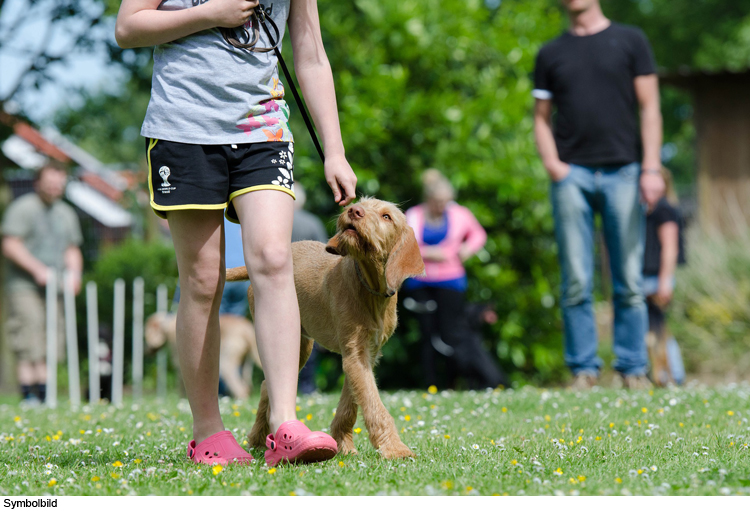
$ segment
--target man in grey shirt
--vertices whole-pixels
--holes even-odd
[[[38,171],[34,186],[35,191],[16,199],[8,208],[2,222],[2,251],[7,260],[5,288],[7,315],[7,334],[9,345],[17,357],[17,376],[23,399],[32,402],[45,400],[46,392],[46,367],[45,290],[50,269],[55,270],[59,280],[65,270],[76,295],[80,290],[83,261],[80,249],[82,238],[78,217],[73,209],[61,200],[66,185],[66,171],[62,164],[52,162],[47,164]],[[64,338],[61,332],[64,325],[59,317],[58,322],[58,339],[61,349]]]

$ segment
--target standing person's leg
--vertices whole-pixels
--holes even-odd
[[[644,242],[645,236],[645,213],[640,201],[639,177],[640,165],[634,162],[615,171],[605,171],[601,177],[601,190],[603,198],[602,214],[604,234],[609,256],[613,285],[614,317],[614,350],[616,357],[614,369],[626,377],[640,377],[645,375],[648,361],[645,340],[645,336],[648,324],[646,305],[641,285]]]
[[[291,244],[291,235],[293,219],[293,199],[282,191],[258,190],[239,195],[232,200],[242,227],[243,247],[249,278],[252,283],[255,299],[254,316],[257,344],[263,367],[270,406],[269,421],[271,432],[275,434],[279,426],[284,422],[296,420],[296,399],[300,352],[300,317],[293,275]]]
[[[17,378],[21,391],[22,399],[31,401],[37,398],[43,402],[45,397],[42,391],[46,383],[46,341],[45,302],[44,295],[33,289],[10,290],[7,297],[7,309],[6,328],[8,344],[15,355],[17,364]]]
[[[432,302],[435,307],[434,291],[432,288],[420,287],[407,292],[408,297],[412,298],[416,303],[413,312],[419,324],[421,339],[421,346],[420,350],[423,382],[424,387],[434,386],[442,387],[443,384],[439,382],[436,364],[436,359],[435,350],[432,345],[431,338],[433,334],[438,332],[436,324],[436,311],[427,311],[427,303]]]
[[[193,417],[193,433],[196,444],[224,429],[220,414],[218,401],[220,332],[218,315],[225,275],[224,265],[223,216],[222,210],[182,210],[168,212],[167,216],[174,244],[178,268],[181,294],[177,312],[176,339],[180,368]]]
[[[561,302],[564,326],[565,363],[575,375],[585,375],[596,377],[602,362],[597,355],[598,337],[592,305],[593,273],[594,269],[593,246],[594,212],[592,202],[594,175],[588,169],[581,166],[571,166],[571,171],[561,182],[552,182],[550,191],[555,223],[555,229],[562,279]]]

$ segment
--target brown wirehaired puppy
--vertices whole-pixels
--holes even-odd
[[[252,372],[254,365],[262,369],[258,353],[253,324],[245,317],[229,314],[224,314],[219,317],[221,342],[220,349],[220,376],[235,399],[246,399],[252,390]],[[165,313],[155,313],[146,320],[144,335],[147,353],[152,354],[166,345],[170,347],[173,364],[179,373],[179,361],[176,351],[176,315]],[[181,393],[185,394],[181,378],[179,381]]]
[[[413,230],[407,225],[405,215],[392,203],[365,197],[359,203],[348,206],[337,220],[337,234],[326,244],[310,241],[292,243],[295,284],[301,316],[300,370],[309,357],[314,341],[326,348],[342,355],[345,380],[341,397],[331,427],[331,435],[337,442],[340,453],[356,453],[352,435],[357,416],[357,408],[361,407],[371,443],[388,459],[411,457],[415,455],[400,439],[393,419],[381,401],[373,373],[381,348],[394,332],[397,324],[397,291],[406,278],[423,274],[424,265]],[[264,382],[261,386],[261,397],[255,423],[248,437],[251,447],[262,448],[269,433],[268,414],[268,397]],[[227,281],[248,279],[246,268],[227,269]],[[251,286],[248,293],[251,311],[254,315],[254,294]]]

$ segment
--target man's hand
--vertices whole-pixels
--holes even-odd
[[[356,197],[355,191],[356,189],[357,178],[345,157],[342,155],[337,156],[326,157],[324,169],[326,181],[332,190],[335,202],[341,206],[345,206],[352,202]]]
[[[571,169],[570,165],[564,162],[558,160],[548,166],[545,166],[547,170],[551,180],[554,182],[559,182],[565,179],[569,174]]]
[[[255,8],[259,5],[259,0],[212,0],[200,6],[208,12],[208,17],[216,27],[221,27],[232,28],[244,25],[251,17]]]
[[[665,192],[665,183],[663,177],[655,170],[644,170],[640,179],[641,199],[650,206],[652,206],[661,199]]]
[[[37,285],[42,288],[46,287],[48,281],[49,269],[45,266],[42,265],[37,268],[31,273],[34,280]]]

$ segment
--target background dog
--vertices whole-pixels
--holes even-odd
[[[252,374],[254,365],[262,369],[258,353],[253,324],[247,319],[240,316],[227,314],[220,316],[221,345],[220,350],[220,377],[235,398],[240,399],[246,399],[252,389]],[[151,354],[166,345],[170,346],[174,366],[179,372],[179,361],[176,351],[176,314],[156,313],[148,317],[145,328],[145,339],[147,351]],[[182,388],[182,380],[178,381]]]
[[[301,327],[300,369],[304,366],[314,342],[342,356],[345,380],[341,397],[331,427],[331,433],[342,453],[356,453],[352,433],[360,405],[372,445],[386,458],[401,458],[414,456],[413,452],[401,442],[393,419],[381,401],[373,373],[381,348],[394,332],[397,322],[397,291],[406,278],[423,274],[424,265],[413,230],[407,224],[403,214],[394,204],[366,197],[358,203],[351,205],[339,216],[336,235],[326,244],[310,241],[292,243],[295,285],[300,309]],[[261,387],[261,398],[255,423],[248,437],[251,447],[262,448],[269,432],[268,415],[268,398],[264,383]],[[227,269],[227,280],[247,280],[246,267]],[[254,294],[251,286],[248,293],[251,311],[254,315]]]

